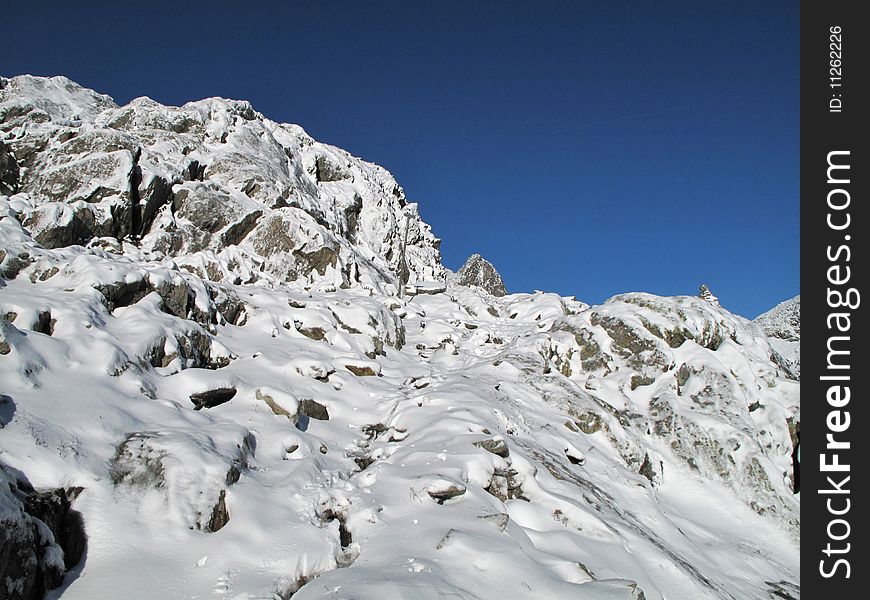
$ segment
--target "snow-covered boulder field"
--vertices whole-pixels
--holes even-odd
[[[171,108],[141,97],[124,106],[66,79],[22,76],[0,82],[0,598],[30,598],[425,599],[579,598],[592,600],[799,599],[799,511],[794,456],[800,419],[799,377],[763,327],[700,298],[622,294],[598,306],[548,293],[507,294],[493,266],[476,259],[461,278],[440,265],[439,243],[388,171],[310,138],[299,126],[271,122],[245,102],[211,99]],[[399,294],[399,260],[405,254],[412,294]]]

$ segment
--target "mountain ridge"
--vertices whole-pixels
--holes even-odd
[[[387,171],[313,140],[299,126],[271,123],[245,102],[211,99],[168,108],[141,97],[122,107],[63,78],[0,79],[0,137],[10,157],[0,202],[0,372],[6,385],[0,403],[0,517],[22,559],[0,566],[15,599],[43,586],[66,598],[129,597],[319,598],[443,597],[488,598],[799,598],[799,507],[792,461],[800,419],[799,385],[761,326],[694,296],[618,295],[597,306],[546,292],[500,295],[462,284],[441,265],[437,239]],[[60,493],[81,516],[88,543],[83,564],[65,564],[76,545],[49,526],[49,513],[33,509]],[[398,286],[405,222],[410,230],[406,253],[411,280],[422,293],[402,297]],[[14,569],[30,560],[31,580]]]

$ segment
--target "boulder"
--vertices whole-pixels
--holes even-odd
[[[234,387],[221,387],[191,394],[190,399],[195,406],[195,410],[199,410],[203,408],[212,408],[230,401],[236,395],[237,391]]]
[[[32,489],[27,481],[16,477],[0,463],[0,584],[4,600],[32,600],[42,598],[47,590],[57,588],[63,583],[66,572],[79,562],[85,550],[86,537],[82,515],[70,507],[81,488],[59,489],[41,492]]]

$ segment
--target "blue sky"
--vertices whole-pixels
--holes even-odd
[[[510,291],[551,290],[595,303],[622,291],[646,291],[665,295],[694,293],[706,282],[729,310],[750,317],[799,292],[799,9],[798,1],[734,2],[613,2],[474,3],[466,2],[280,2],[18,3],[5,7],[0,74],[64,75],[124,102],[142,94],[171,105],[214,95],[247,99],[270,119],[299,123],[318,139],[389,168],[442,240],[443,263],[456,270],[470,253],[479,252],[496,264]]]

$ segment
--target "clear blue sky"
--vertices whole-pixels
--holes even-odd
[[[637,1],[512,3],[432,2],[307,2],[18,2],[4,6],[0,74],[64,75],[124,102],[143,94],[170,105],[215,95],[251,100],[256,109],[275,120],[299,123],[317,138],[389,168],[442,240],[444,264],[456,270],[470,253],[479,252],[496,264],[510,291],[551,290],[596,303],[616,293],[641,290],[661,294],[694,294],[704,281],[730,310],[750,317],[799,292],[799,3],[795,1],[698,2]]]

